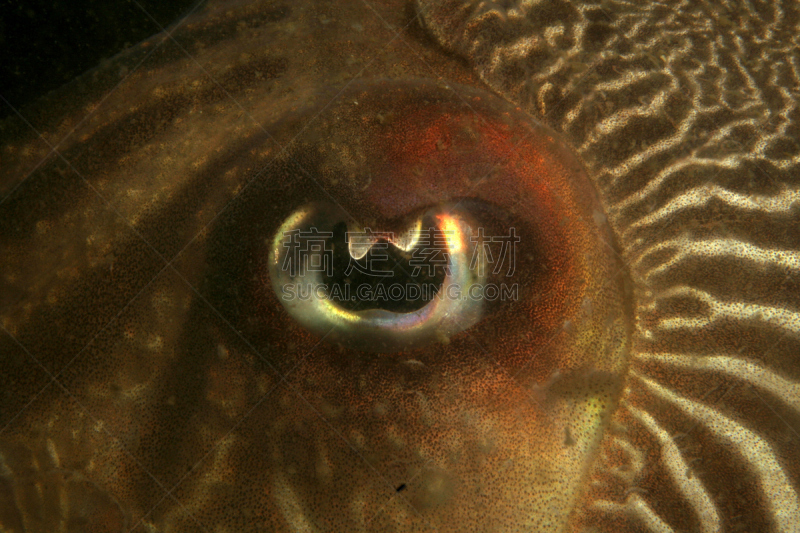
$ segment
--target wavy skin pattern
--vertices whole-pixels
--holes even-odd
[[[379,531],[800,532],[800,250],[800,109],[800,14],[794,2],[436,1],[367,0],[360,2],[213,2],[2,124],[0,131],[0,355],[0,530],[12,532]],[[358,108],[353,79],[437,79],[449,105],[469,103],[449,82],[495,91],[562,134],[578,154],[596,187],[605,213],[594,211],[592,223],[612,229],[633,282],[634,328],[629,356],[625,335],[611,335],[606,348],[625,352],[624,365],[607,361],[578,321],[555,315],[557,343],[542,345],[509,314],[477,333],[479,342],[517,364],[512,374],[464,336],[439,349],[395,360],[350,358],[280,320],[280,311],[247,289],[260,281],[246,252],[266,231],[259,222],[299,206],[280,201],[295,186],[298,203],[344,187],[369,188],[362,174],[332,182],[323,165],[307,173],[309,159],[293,160],[297,145],[343,154],[338,163],[361,169],[363,152],[350,149],[350,138],[316,138],[320,123],[335,131],[334,109]],[[580,357],[602,361],[569,375],[547,364],[560,358],[553,346],[578,346]],[[577,318],[592,315],[592,300],[585,299],[571,310]],[[269,329],[243,311],[259,305]],[[381,127],[393,118],[380,110],[373,115]],[[423,199],[435,187],[415,187]]]
[[[484,81],[501,93],[539,115],[576,145],[600,190],[636,285],[636,325],[631,373],[614,431],[609,433],[575,526],[632,531],[800,531],[800,388],[800,286],[800,186],[800,108],[800,50],[798,43],[800,16],[796,2],[425,2],[419,2],[427,25],[445,47],[470,60]]]

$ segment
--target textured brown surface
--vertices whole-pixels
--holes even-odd
[[[797,488],[800,477],[800,308],[800,193],[798,189],[798,12],[794,3],[442,2],[401,2],[216,2],[46,99],[3,124],[0,152],[0,327],[0,524],[8,531],[698,531],[797,531],[800,520]],[[554,346],[531,346],[518,361],[503,360],[525,343],[521,318],[510,312],[442,345],[399,357],[368,358],[322,343],[285,322],[277,306],[261,308],[262,328],[246,311],[260,306],[244,246],[252,236],[274,232],[252,203],[264,200],[263,212],[287,213],[298,206],[268,199],[334,196],[360,183],[334,185],[283,148],[316,145],[352,92],[351,80],[406,80],[439,78],[453,105],[469,105],[469,91],[447,82],[492,89],[563,135],[575,150],[599,192],[605,213],[592,213],[596,225],[610,224],[633,284],[631,366],[606,367],[593,336],[575,319],[556,328],[556,345],[582,345],[599,364],[561,374]],[[575,490],[562,491],[567,454],[593,439],[601,443],[591,464],[574,460]],[[576,419],[581,405],[613,410],[614,417]],[[619,371],[627,376],[622,394],[616,395]],[[590,300],[573,312],[595,312]],[[554,430],[541,432],[543,415]]]
[[[636,287],[636,326],[631,377],[618,415],[619,431],[608,434],[602,461],[596,463],[585,505],[575,513],[577,525],[661,531],[796,531],[800,523],[797,488],[800,477],[800,397],[797,381],[800,376],[800,252],[800,194],[797,175],[800,168],[798,8],[795,2],[680,2],[652,3],[530,1],[532,2],[422,2],[426,23],[444,46],[469,59],[485,82],[565,134],[579,152],[600,189]]]

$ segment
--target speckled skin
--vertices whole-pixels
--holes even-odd
[[[784,122],[762,126],[778,148],[725,148],[723,126],[754,110],[727,93],[708,93],[704,76],[687,75],[678,100],[625,123],[629,92],[647,99],[667,77],[638,86],[602,85],[648,65],[655,71],[672,64],[649,51],[626,63],[624,41],[593,30],[591,42],[604,44],[603,56],[562,36],[600,12],[587,4],[578,12],[555,2],[530,2],[549,51],[578,48],[583,55],[548,71],[546,62],[514,61],[540,46],[503,47],[530,30],[505,12],[493,18],[494,3],[473,2],[463,18],[417,11],[407,2],[213,2],[173,27],[90,73],[2,125],[0,235],[2,243],[0,421],[0,523],[8,531],[534,531],[583,530],[792,531],[798,474],[796,326],[796,193],[792,144],[779,144],[796,123],[796,107],[783,109]],[[537,257],[524,259],[527,275],[561,284],[552,313],[542,313],[531,300],[501,308],[471,331],[417,352],[375,358],[322,342],[291,324],[264,282],[259,249],[284,215],[305,201],[336,198],[373,223],[393,224],[418,207],[441,201],[443,182],[456,188],[447,195],[484,196],[511,219],[531,223],[528,183],[475,179],[466,192],[448,164],[463,161],[430,133],[429,122],[476,112],[488,120],[477,139],[487,139],[503,128],[502,115],[513,118],[510,128],[529,128],[525,112],[545,118],[577,151],[598,191],[613,233],[582,177],[573,184],[587,201],[546,209],[571,244],[564,255],[547,256],[565,242],[537,234],[538,252],[556,272],[537,272]],[[651,157],[661,137],[696,110],[721,101],[737,111],[685,131],[689,159]],[[389,196],[358,173],[382,157],[410,186]],[[478,153],[493,164],[535,157],[527,138],[509,136],[498,149]],[[790,76],[763,77],[778,92],[754,97],[773,116],[780,116],[781,97],[797,93]],[[773,162],[768,179],[739,179],[738,166],[724,167],[730,153],[744,155],[737,164]],[[617,257],[596,238],[621,242],[622,262],[634,275],[634,290],[615,275]],[[621,7],[618,30],[666,15],[655,9],[652,18]],[[491,28],[477,48],[456,28]],[[732,243],[692,248],[693,238],[717,238],[732,231]],[[627,321],[635,319],[632,374],[627,365]],[[796,14],[789,13],[770,31],[791,36]],[[492,89],[525,108],[519,111],[478,91]],[[687,196],[687,208],[675,203],[702,182],[707,196]],[[419,119],[407,110],[424,86]],[[384,99],[404,111],[396,118],[380,109]],[[575,261],[602,266],[566,273]],[[593,57],[602,65],[584,77],[584,68]],[[738,42],[763,34],[757,23]],[[790,65],[797,52],[775,51]],[[640,153],[646,165],[629,163]]]

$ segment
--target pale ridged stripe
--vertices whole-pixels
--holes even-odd
[[[654,253],[672,249],[676,252],[668,260],[646,272],[644,279],[648,282],[655,276],[669,271],[676,267],[686,259],[699,258],[735,258],[742,261],[753,263],[759,266],[772,266],[795,271],[800,271],[800,252],[791,250],[773,249],[767,249],[735,239],[725,238],[716,238],[712,239],[688,240],[672,239],[660,242],[648,248],[632,263],[637,266],[645,258]]]
[[[696,165],[716,166],[716,160],[707,159],[703,161],[687,156],[675,160],[672,165],[666,167],[657,172],[652,178],[648,180],[642,188],[611,205],[610,208],[613,213],[618,213],[634,204],[644,201],[645,199],[658,194],[664,182],[674,176],[678,177],[681,170]],[[618,167],[616,170],[609,170],[608,173],[613,176],[615,171],[618,173],[626,169]],[[678,142],[684,142],[683,135],[678,134],[672,137],[677,138]],[[681,128],[689,128],[682,123]]]
[[[631,120],[638,118],[653,116],[658,110],[662,108],[669,97],[678,88],[675,83],[662,90],[647,104],[620,109],[616,113],[609,115],[597,124],[585,143],[577,148],[577,152],[582,154],[590,150],[598,142],[604,140],[606,136],[613,135],[628,126]],[[636,78],[630,80],[620,81],[619,89],[623,90],[630,84],[636,83]],[[629,173],[630,167],[625,162],[620,167],[627,168]],[[637,158],[645,154],[640,151],[633,157]]]
[[[540,38],[533,36],[525,36],[506,48],[498,50],[492,61],[492,65],[497,65],[499,69],[505,64],[520,60],[527,56],[531,50],[537,47],[540,43]],[[548,79],[570,62],[570,55],[565,55],[558,60],[555,64],[550,66],[541,74],[537,76],[533,76],[529,79],[522,82],[528,84],[534,84],[537,78]]]
[[[616,185],[622,179],[629,179],[630,173],[645,164],[654,157],[668,151],[679,147],[686,142],[685,140],[689,130],[694,126],[694,121],[690,120],[698,115],[694,110],[687,119],[683,120],[676,130],[674,134],[664,137],[653,143],[646,148],[637,152],[615,167],[606,171],[613,178],[612,183]],[[639,199],[638,192],[631,196]]]
[[[759,165],[766,157],[745,153],[738,153],[718,158],[700,158],[693,156],[688,156],[678,160],[674,163],[658,172],[653,178],[649,179],[641,189],[618,201],[612,206],[613,212],[619,212],[633,204],[638,203],[653,195],[658,195],[665,181],[674,176],[678,179],[685,179],[680,174],[681,170],[694,166],[698,168],[710,167],[719,169],[742,170],[744,162]],[[607,172],[613,176],[619,175],[619,179],[629,178],[631,168],[627,162]],[[800,157],[796,156],[785,160],[770,160],[771,163],[783,169],[787,169],[798,164]],[[763,140],[759,144],[765,147],[758,152],[763,152],[767,147]],[[682,143],[686,140],[678,136]],[[706,146],[700,149],[707,150]]]
[[[704,184],[704,185],[691,189],[673,198],[665,205],[656,211],[641,218],[629,225],[622,234],[626,235],[637,228],[650,226],[663,221],[667,221],[677,213],[685,209],[696,208],[704,208],[713,198],[728,206],[745,211],[767,213],[773,215],[788,215],[800,200],[800,190],[793,189],[783,186],[780,192],[772,196],[759,196],[734,192],[715,184]]]
[[[722,319],[729,319],[739,321],[758,321],[784,329],[791,333],[796,334],[800,333],[800,313],[782,307],[762,305],[740,301],[724,302],[717,299],[707,292],[689,287],[683,286],[669,289],[658,294],[658,298],[664,298],[684,296],[694,298],[708,305],[709,311],[706,316],[680,317],[671,317],[658,320],[657,329],[664,330],[689,329],[694,330],[701,329]],[[659,300],[655,300],[650,304],[642,308],[654,308]]]
[[[564,126],[569,126],[579,116],[581,111],[585,110],[589,106],[593,104],[583,98],[572,107],[563,120]],[[623,82],[619,79],[615,79],[611,81],[605,81],[597,83],[593,88],[594,93],[600,93],[606,91],[611,91],[615,90],[621,86]],[[635,83],[647,79],[653,75],[652,73],[647,71],[638,70],[636,71],[630,71],[625,73],[625,79],[629,82],[625,85]],[[596,127],[602,129],[601,124]],[[607,134],[607,131],[602,132]]]
[[[660,518],[647,504],[640,495],[633,493],[626,500],[625,504],[620,504],[602,500],[593,503],[592,507],[608,513],[634,517],[652,533],[675,533],[673,529]]]
[[[689,133],[696,125],[697,120],[701,119],[706,113],[721,110],[721,106],[715,105],[704,109],[698,102],[690,113],[681,120],[674,134],[663,138],[646,149],[638,152],[622,163],[607,172],[614,178],[613,183],[617,183],[621,179],[629,178],[630,172],[646,162],[650,158],[671,148],[675,148],[685,143]],[[718,129],[699,147],[695,149],[693,153],[700,149],[706,149],[710,146],[715,146],[727,141],[734,130],[743,126],[759,127],[761,121],[767,120],[768,117],[760,116],[758,120],[751,118],[745,118],[729,123]],[[756,154],[761,155],[768,146],[767,140],[781,137],[780,133],[762,137],[757,144]],[[660,101],[658,97],[649,107],[654,107],[658,111],[664,106],[655,106],[676,92],[677,88],[673,80],[668,93],[659,93],[659,97],[664,96]],[[739,110],[743,113],[750,110],[757,112],[761,110],[761,106],[757,104],[752,104]],[[583,152],[589,149],[591,144],[601,139],[596,135],[589,142],[585,143],[578,151]],[[614,133],[612,130],[599,127],[596,132],[602,134]],[[609,116],[601,124],[614,119],[626,110],[624,109],[615,115]],[[691,155],[686,160],[692,162],[705,160]],[[653,112],[648,116],[658,116],[658,112]],[[669,167],[664,170],[668,171],[673,167]],[[787,163],[795,160],[790,158]]]
[[[701,533],[715,533],[721,531],[719,514],[707,492],[698,478],[688,476],[689,467],[669,433],[662,428],[650,414],[627,404],[626,407],[630,414],[646,427],[657,439],[661,447],[661,456],[663,463],[676,486],[694,510],[699,522]]]
[[[667,388],[633,370],[632,375],[637,377],[647,388],[650,392],[674,405],[690,418],[700,423],[718,439],[741,456],[758,480],[769,515],[780,532],[800,532],[800,502],[796,491],[778,462],[772,447],[754,432],[726,417],[707,406],[680,396]]]
[[[645,352],[636,354],[634,358],[638,360],[656,363],[693,371],[712,371],[734,377],[768,392],[777,397],[800,415],[800,384],[782,377],[762,365],[740,358],[729,356],[697,356],[678,354],[658,354]]]
[[[622,175],[628,175],[643,165],[647,164],[649,160],[680,145],[685,142],[680,131],[673,135],[659,139],[643,149],[637,152],[619,165],[608,172],[614,178],[613,183],[617,183],[617,178]],[[584,154],[589,151],[591,145],[588,143],[577,150],[579,154]],[[593,137],[590,142],[595,143],[601,139],[598,137]]]

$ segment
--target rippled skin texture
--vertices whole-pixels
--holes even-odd
[[[608,434],[603,459],[595,465],[582,524],[639,530],[745,531],[798,531],[800,520],[797,487],[800,471],[799,365],[798,252],[800,218],[798,120],[798,8],[794,2],[715,3],[509,2],[504,4],[443,2],[430,9],[423,0],[426,23],[446,47],[470,59],[482,78],[499,92],[544,116],[549,124],[567,135],[589,168],[602,196],[636,286],[636,329],[630,377],[617,418],[621,432]]]
[[[404,3],[282,4],[212,4],[180,25],[172,38],[157,37],[67,90],[3,129],[2,278],[1,523],[9,531],[192,531],[203,530],[360,531],[486,530],[796,531],[800,520],[796,490],[800,473],[797,277],[800,218],[797,184],[797,14],[791,4],[709,5],[533,2],[420,4],[422,24]],[[507,363],[459,366],[470,340],[468,335],[409,359],[359,359],[278,325],[266,332],[245,313],[260,302],[248,253],[264,219],[248,202],[280,195],[299,183],[322,194],[280,149],[315,142],[304,136],[336,111],[323,87],[340,87],[356,76],[367,78],[436,78],[497,91],[564,135],[580,157],[596,187],[634,283],[631,367],[613,368],[612,377],[589,367],[562,385],[551,367],[517,380]],[[553,491],[564,465],[537,451],[573,448],[585,435],[554,431],[543,444],[535,430],[552,397],[585,402],[600,386],[612,415],[588,433],[600,443],[583,469],[571,472],[579,485],[573,492]],[[484,332],[476,341],[494,347],[511,341],[502,332]],[[259,179],[278,154],[286,179]],[[406,416],[427,430],[404,433]],[[425,36],[423,26],[446,50],[463,58],[456,61]],[[464,405],[495,406],[478,414],[465,412]],[[239,214],[250,238],[238,238]]]

